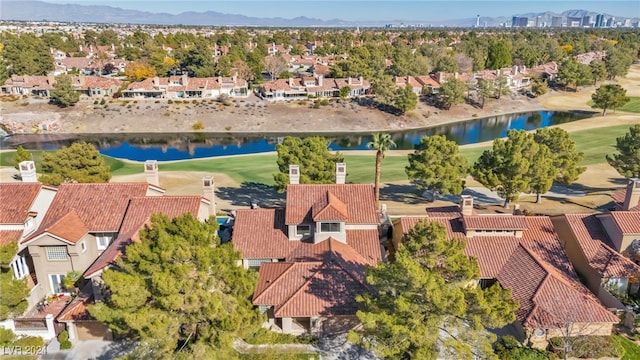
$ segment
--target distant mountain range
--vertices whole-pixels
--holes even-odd
[[[273,18],[261,18],[230,14],[226,14],[212,11],[202,12],[184,12],[176,15],[165,13],[156,13],[143,11],[131,10],[108,6],[65,4],[56,4],[39,1],[27,1],[1,0],[0,5],[0,20],[29,21],[43,21],[102,23],[118,23],[174,25],[234,26],[295,27],[316,27],[383,26],[387,24],[412,26],[419,25],[470,27],[476,25],[476,18],[441,20],[437,21],[415,19],[379,21],[349,21],[338,19],[325,20],[301,16],[289,19],[279,17]],[[516,16],[524,16],[535,19],[539,15],[542,22],[550,23],[553,16],[571,16],[580,17],[588,15],[595,17],[598,13],[582,10],[569,10],[559,14],[550,12],[519,14]],[[480,17],[480,25],[493,27],[511,23],[511,17]],[[625,18],[621,16],[613,16],[617,19]],[[636,17],[631,21],[639,21]],[[604,14],[609,18],[613,15]]]

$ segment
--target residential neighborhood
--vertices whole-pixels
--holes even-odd
[[[622,5],[593,3],[591,10],[538,9],[539,4],[518,4],[519,13],[488,4],[464,3],[456,12],[469,18],[455,26],[378,22],[405,7],[403,19],[412,18],[407,3],[373,2],[353,13],[353,2],[344,2],[339,14],[311,3],[299,8],[272,9],[257,3],[231,15],[231,5],[157,3],[157,12],[131,4],[60,4],[43,1],[33,3],[34,15],[49,8],[54,20],[32,19],[12,1],[0,10],[0,336],[1,355],[43,359],[187,359],[558,359],[637,359],[640,355],[640,36],[634,27],[640,16]],[[269,19],[314,25],[294,26],[257,25]],[[77,22],[56,21],[63,8],[78,17]],[[255,26],[223,25],[230,19]],[[625,18],[610,15],[625,8]],[[107,15],[124,22],[98,20]]]

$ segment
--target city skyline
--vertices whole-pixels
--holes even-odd
[[[634,17],[640,17],[640,5],[635,1],[617,1],[607,2],[587,0],[578,1],[572,0],[530,2],[532,1],[469,1],[463,0],[437,1],[426,0],[420,1],[371,1],[355,0],[345,1],[323,0],[273,1],[201,1],[193,0],[180,2],[172,1],[137,0],[133,1],[75,0],[47,0],[48,3],[60,4],[93,5],[108,6],[154,13],[166,13],[174,15],[189,11],[198,12],[215,11],[215,12],[265,18],[273,17],[292,18],[303,16],[325,20],[338,19],[357,21],[382,21],[386,20],[427,21],[438,21],[454,19],[482,17],[509,17],[516,14],[535,13],[549,11],[559,13],[567,10],[580,9],[589,11]]]

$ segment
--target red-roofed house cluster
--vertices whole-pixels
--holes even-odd
[[[0,92],[4,94],[23,95],[32,96],[49,97],[54,87],[56,80],[54,76],[39,76],[23,75],[25,76],[12,75],[11,78],[7,79],[4,85],[0,86]],[[89,97],[100,97],[113,96],[118,90],[123,83],[120,79],[81,75],[71,77],[72,85],[81,95]]]
[[[378,210],[372,184],[346,184],[346,164],[337,163],[335,184],[300,184],[300,167],[290,165],[285,207],[241,209],[236,212],[231,242],[241,256],[238,266],[258,270],[259,281],[252,299],[254,305],[267,315],[269,329],[286,333],[323,335],[343,332],[358,326],[356,295],[366,292],[374,293],[365,280],[367,269],[387,260],[387,254],[400,246],[403,238],[418,221],[436,221],[446,228],[449,239],[463,239],[466,243],[465,254],[477,259],[480,269],[479,287],[487,287],[497,283],[511,291],[513,298],[520,306],[516,313],[516,322],[508,327],[522,342],[543,348],[551,337],[564,336],[569,327],[572,335],[609,335],[622,316],[623,324],[631,326],[634,316],[623,300],[626,295],[636,295],[639,291],[640,268],[637,264],[640,244],[640,179],[632,179],[626,188],[614,195],[618,208],[614,211],[597,214],[567,214],[553,217],[512,214],[478,214],[471,196],[462,196],[459,206],[428,208],[426,217],[398,217],[392,224],[392,238],[387,250],[382,246],[389,217]],[[0,183],[0,244],[19,243],[19,249],[10,266],[16,278],[28,278],[31,289],[29,303],[33,308],[48,295],[64,293],[63,279],[69,271],[79,271],[88,282],[77,297],[56,315],[57,322],[65,323],[73,339],[112,338],[107,327],[91,318],[86,306],[102,299],[101,275],[104,269],[114,266],[128,244],[139,240],[138,230],[149,224],[150,215],[160,212],[172,218],[187,212],[203,220],[216,213],[212,177],[203,178],[204,196],[166,196],[158,184],[157,161],[145,162],[146,183],[64,184],[55,189],[36,182],[34,163],[27,161],[20,164],[23,183]]]
[[[345,184],[346,165],[340,162],[336,167],[336,184],[299,184],[299,167],[293,164],[289,171],[290,183],[286,189],[286,208],[237,210],[232,240],[234,246],[242,255],[242,266],[259,269],[259,283],[253,298],[253,303],[267,313],[271,327],[280,331],[293,334],[343,331],[350,329],[357,324],[355,296],[364,291],[370,291],[365,282],[366,266],[376,266],[384,258],[379,238],[380,215],[377,210],[372,184]]]
[[[165,191],[158,186],[157,162],[149,161],[144,164],[148,182],[139,183],[61,184],[57,189],[44,186],[36,181],[34,162],[27,161],[20,164],[23,183],[0,183],[0,238],[3,244],[18,242],[18,252],[11,264],[15,278],[29,278],[30,293],[28,300],[30,309],[29,314],[35,317],[44,317],[43,305],[49,296],[62,294],[67,295],[69,291],[63,284],[65,276],[70,272],[78,272],[89,281],[79,296],[59,313],[54,314],[58,322],[65,323],[71,339],[112,339],[111,331],[105,325],[94,320],[87,311],[87,305],[102,299],[101,274],[104,269],[114,266],[115,260],[123,254],[125,246],[138,240],[138,231],[150,222],[151,215],[161,213],[171,218],[189,213],[203,221],[215,212],[215,204],[212,200],[214,184],[211,177],[204,177],[203,182],[204,196],[164,196]]]
[[[183,75],[181,76],[159,77],[149,78],[141,81],[133,82],[128,85],[127,89],[122,91],[122,96],[129,98],[167,98],[171,99],[188,98],[200,99],[205,98],[217,98],[221,95],[227,95],[231,97],[247,97],[249,93],[246,80],[236,77],[222,77],[194,78]]]
[[[271,81],[261,84],[258,90],[258,94],[262,99],[271,101],[284,100],[306,99],[310,97],[319,98],[336,98],[340,96],[340,90],[346,87],[349,88],[348,98],[353,98],[369,94],[370,90],[370,83],[361,77],[355,78],[326,78],[322,75],[318,75],[313,77],[305,77],[282,79]]]

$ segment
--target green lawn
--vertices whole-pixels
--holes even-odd
[[[617,110],[623,111],[627,112],[640,113],[640,97],[629,97],[630,101],[620,108],[616,109]],[[593,106],[594,102],[590,100],[586,103],[590,106]],[[611,109],[607,109],[608,114],[613,112],[615,110]]]
[[[277,171],[276,154],[260,154],[259,155],[183,161],[159,164],[159,171],[197,171],[227,174],[238,183],[247,182],[256,182],[270,185],[274,184],[272,175]],[[615,152],[615,139],[628,131],[630,125],[618,125],[620,126],[607,127],[578,131],[571,133],[571,137],[576,143],[577,149],[586,155],[582,165],[590,165],[605,162],[605,155]],[[345,161],[348,166],[348,181],[356,183],[373,183],[374,177],[375,155],[351,155],[345,151]],[[382,182],[389,182],[407,180],[404,169],[407,164],[407,156],[386,156],[382,165]],[[127,162],[104,156],[105,160],[111,167],[113,176],[141,173],[143,169],[142,164]],[[468,164],[472,165],[485,149],[490,147],[461,148],[461,154],[468,159]],[[0,166],[12,166],[14,152],[2,152],[0,156]],[[42,151],[32,151],[35,162],[39,165]]]
[[[638,113],[640,113],[640,97],[630,97],[630,101],[618,110],[624,111]]]
[[[614,342],[620,344],[624,348],[625,352],[624,357],[623,355],[622,360],[633,360],[640,359],[640,346],[623,336],[619,335],[614,335],[612,338]]]

